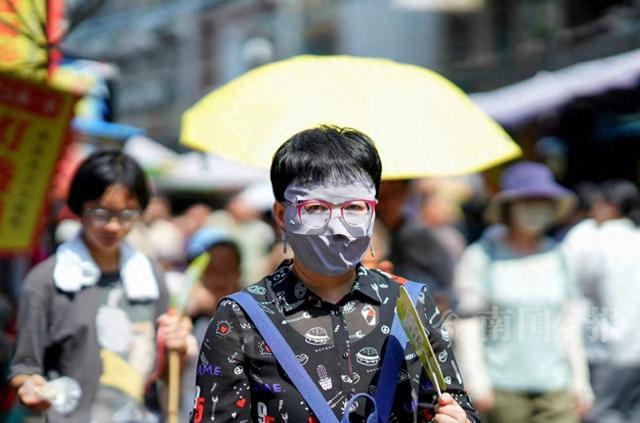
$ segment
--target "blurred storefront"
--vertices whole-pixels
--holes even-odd
[[[640,4],[631,0],[602,0],[594,2],[541,0],[366,0],[188,0],[177,2],[166,0],[148,0],[144,2],[106,2],[95,16],[78,26],[65,43],[65,49],[78,56],[99,57],[117,65],[122,74],[113,82],[117,94],[113,99],[114,120],[146,129],[149,137],[176,148],[182,112],[205,93],[258,65],[300,54],[346,54],[389,58],[428,67],[445,75],[468,92],[487,92],[532,78],[541,70],[554,72],[581,62],[617,55],[640,48]]]

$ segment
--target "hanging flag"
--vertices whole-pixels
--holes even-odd
[[[76,97],[71,94],[43,85],[7,76],[0,75],[0,254],[14,253],[28,251],[33,245],[38,235],[47,198],[47,194],[57,162],[69,137],[69,123],[72,116]]]

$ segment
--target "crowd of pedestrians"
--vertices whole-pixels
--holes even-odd
[[[409,380],[425,377],[407,360],[405,371],[408,382],[397,386],[403,400],[389,405],[389,416],[403,422],[409,414],[424,422],[456,405],[450,415],[491,422],[631,422],[640,421],[640,344],[634,332],[640,323],[640,197],[635,183],[619,179],[581,185],[574,191],[560,185],[549,168],[540,163],[522,161],[503,169],[499,191],[488,195],[479,175],[459,178],[380,182],[375,157],[363,135],[324,127],[293,140],[275,157],[272,178],[275,208],[242,192],[230,197],[222,209],[198,203],[175,215],[169,198],[152,194],[139,165],[123,154],[112,150],[94,154],[80,166],[72,182],[67,205],[76,217],[58,222],[52,256],[34,267],[23,282],[17,305],[4,290],[0,294],[0,395],[0,411],[7,421],[37,421],[46,415],[50,421],[161,421],[166,413],[167,354],[175,350],[182,358],[182,404],[179,421],[203,421],[203,415],[222,420],[304,421],[319,413],[299,405],[304,398],[292,394],[297,383],[279,374],[264,337],[230,299],[219,301],[244,288],[261,299],[263,311],[294,328],[298,338],[282,333],[327,396],[333,397],[334,412],[366,416],[368,399],[353,401],[344,387],[376,396],[367,387],[374,383],[368,367],[381,358],[393,308],[385,309],[383,296],[395,296],[391,274],[426,284],[427,302],[420,307],[425,316],[439,315],[435,343],[453,402],[432,403],[433,386],[423,381],[413,388]],[[184,318],[168,310],[171,296],[185,295],[184,269],[204,251],[212,257],[197,284],[188,292]],[[82,390],[72,411],[66,411],[42,394],[42,387],[64,376],[75,381]],[[333,167],[300,166],[296,153],[330,161]],[[352,270],[359,292],[341,288],[339,275]],[[327,153],[304,143],[309,137],[337,142]],[[343,137],[360,146],[335,158]],[[325,353],[327,343],[345,357],[344,366]],[[353,243],[338,256],[332,254],[344,247],[334,237],[341,235]],[[478,203],[484,203],[482,231],[478,230]],[[327,221],[315,221],[318,209],[327,211]],[[384,303],[371,308],[365,297]],[[330,213],[341,213],[340,227]],[[253,394],[253,409],[244,403]],[[344,213],[355,213],[351,225]]]

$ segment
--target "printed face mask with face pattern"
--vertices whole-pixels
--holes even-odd
[[[343,274],[356,266],[360,262],[370,243],[375,216],[375,212],[371,210],[370,219],[364,219],[360,225],[351,225],[343,218],[340,208],[336,207],[331,210],[331,219],[325,224],[319,227],[306,225],[301,219],[297,205],[304,201],[319,200],[338,206],[346,202],[354,200],[375,201],[375,186],[368,177],[366,181],[355,181],[349,184],[345,183],[310,186],[303,186],[291,183],[285,191],[285,212],[284,227],[286,240],[291,246],[297,259],[315,273],[328,276],[335,276]]]

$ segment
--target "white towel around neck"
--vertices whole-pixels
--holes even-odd
[[[101,272],[90,253],[80,234],[71,240],[59,246],[56,252],[56,261],[53,274],[55,286],[65,292],[79,292],[82,288],[95,285],[101,277]],[[154,300],[159,297],[158,284],[149,259],[125,241],[120,248],[120,275],[126,295],[129,300],[141,301],[146,300]]]

